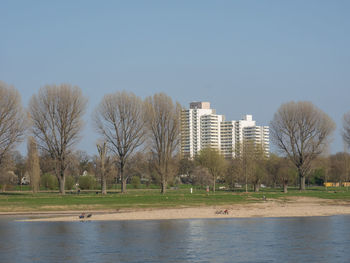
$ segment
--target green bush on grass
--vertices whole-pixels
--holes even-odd
[[[90,175],[85,175],[87,176],[83,176],[79,177],[79,188],[83,190],[91,190],[95,189],[97,183],[95,177]]]
[[[131,185],[132,185],[134,189],[139,189],[141,185],[140,179],[141,178],[137,176],[133,176],[131,180]]]
[[[42,175],[40,181],[40,185],[46,189],[47,190],[52,190],[58,187],[58,183],[57,179],[54,175],[46,173]]]
[[[68,190],[72,190],[75,184],[75,180],[73,176],[66,176],[65,181],[65,188]]]

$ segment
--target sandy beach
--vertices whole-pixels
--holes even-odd
[[[316,216],[325,216],[345,214],[350,214],[350,202],[337,200],[322,199],[305,197],[294,197],[284,200],[267,200],[259,203],[239,204],[221,206],[201,207],[192,207],[157,209],[140,209],[112,211],[86,211],[72,212],[68,211],[62,212],[42,213],[39,218],[23,220],[21,221],[81,221],[78,216],[83,212],[92,214],[91,218],[83,220],[95,221],[112,220],[154,220],[177,219],[215,218],[239,218],[262,217],[293,217]],[[220,213],[227,209],[228,214]]]

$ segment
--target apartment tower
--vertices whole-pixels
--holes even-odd
[[[245,141],[249,141],[261,146],[266,155],[269,155],[269,126],[257,126],[251,115],[245,115],[242,120],[236,121],[226,121],[224,115],[218,115],[215,110],[210,108],[210,102],[190,102],[190,109],[183,109],[181,113],[181,153],[184,157],[193,158],[202,149],[208,147],[217,149],[227,158],[233,158],[241,152],[241,148]]]

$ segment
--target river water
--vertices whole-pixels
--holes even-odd
[[[350,262],[350,216],[331,216],[329,217],[269,218],[229,219],[156,220],[152,221],[120,221],[78,222],[19,222],[7,217],[0,217],[0,262],[141,262],[275,262]]]

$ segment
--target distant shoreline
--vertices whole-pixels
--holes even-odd
[[[133,220],[154,220],[177,219],[202,219],[225,218],[247,218],[270,217],[295,217],[318,216],[345,215],[350,214],[350,201],[334,200],[306,197],[291,197],[283,201],[272,199],[265,202],[242,204],[223,205],[217,206],[162,208],[134,209],[128,209],[116,211],[77,211],[31,212],[25,213],[21,212],[17,213],[0,213],[0,215],[32,215],[38,218],[19,220],[29,222],[66,222],[83,221],[78,217],[83,212],[92,214],[91,218],[83,220],[86,221],[110,221]],[[223,213],[227,208],[228,214]]]

